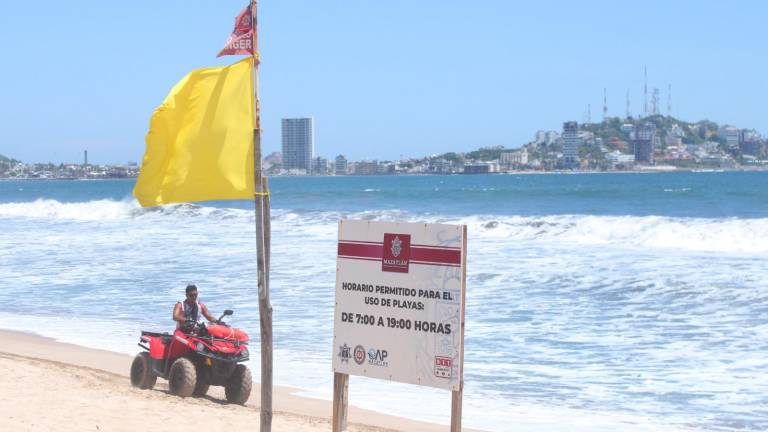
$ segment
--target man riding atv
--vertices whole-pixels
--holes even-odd
[[[196,285],[192,284],[186,286],[186,299],[183,301],[177,302],[173,311],[173,320],[177,322],[177,328],[182,328],[190,322],[196,323],[200,323],[200,315],[204,316],[209,322],[216,322],[216,320],[209,312],[205,304],[197,301],[198,291]]]
[[[225,310],[220,319],[215,319],[209,312],[205,305],[197,301],[197,288],[193,284],[186,287],[186,300],[176,304],[172,317],[177,323],[177,327],[173,334],[142,331],[138,345],[145,350],[136,356],[131,366],[131,384],[142,389],[152,389],[158,376],[168,380],[170,393],[183,397],[205,395],[211,385],[224,387],[227,401],[238,404],[245,404],[250,395],[252,384],[251,373],[243,363],[249,360],[248,336],[244,331],[230,326],[222,321],[223,317],[233,315],[233,310]],[[207,325],[198,322],[201,315],[211,322]]]

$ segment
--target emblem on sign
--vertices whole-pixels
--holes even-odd
[[[364,347],[360,345],[357,345],[354,350],[354,358],[355,362],[359,365],[362,365],[364,362],[366,357],[366,353]]]
[[[402,242],[397,236],[392,240],[391,245],[391,251],[394,257],[398,257],[402,249],[401,248]]]
[[[435,376],[439,378],[451,378],[452,374],[452,359],[448,357],[435,356],[434,371]]]
[[[338,355],[340,358],[342,363],[348,363],[351,356],[350,354],[351,348],[346,343],[338,348],[340,348],[340,350]]]
[[[384,247],[382,259],[382,271],[390,272],[409,273],[410,251],[410,246],[411,236],[407,234],[384,233]]]
[[[388,367],[388,363],[386,360],[388,356],[387,350],[383,350],[374,348],[370,348],[367,353],[368,357],[368,364],[376,366]]]

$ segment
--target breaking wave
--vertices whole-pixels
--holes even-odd
[[[325,211],[294,209],[272,209],[272,219],[276,227],[289,225],[306,226],[333,224],[342,219],[352,219],[467,224],[470,237],[493,241],[518,241],[557,242],[563,244],[605,245],[657,249],[674,249],[705,252],[768,253],[768,218],[749,219],[731,218],[688,218],[653,216],[602,216],[580,215],[530,216],[500,216],[492,215],[458,216],[410,212],[396,209],[355,212],[347,211]],[[212,222],[230,220],[235,223],[253,223],[253,211],[248,209],[224,208],[190,204],[180,204],[142,209],[132,198],[120,201],[109,200],[69,203],[42,199],[32,202],[0,204],[0,218],[46,219],[68,221],[139,221],[146,218],[157,219],[158,223],[194,219],[208,220]]]

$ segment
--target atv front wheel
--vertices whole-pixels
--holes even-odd
[[[209,390],[211,378],[211,372],[209,367],[204,364],[198,364],[196,368],[196,372],[197,376],[196,384],[193,392],[193,396],[200,397],[205,396]]]
[[[152,389],[156,383],[157,377],[152,370],[149,353],[145,352],[140,352],[134,359],[131,366],[130,373],[131,384],[135,387],[142,389]]]
[[[252,379],[250,370],[245,365],[239,364],[235,369],[225,385],[225,395],[228,402],[243,405],[249,398],[252,386]]]
[[[170,393],[182,397],[187,397],[191,396],[195,388],[196,382],[196,372],[194,364],[188,359],[183,357],[174,361],[170,369],[169,382],[169,387]]]

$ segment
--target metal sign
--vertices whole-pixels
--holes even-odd
[[[357,375],[460,391],[463,373],[463,332],[466,248],[466,227],[462,225],[375,222],[346,220],[339,223],[339,230],[334,325],[333,368],[336,373]]]

